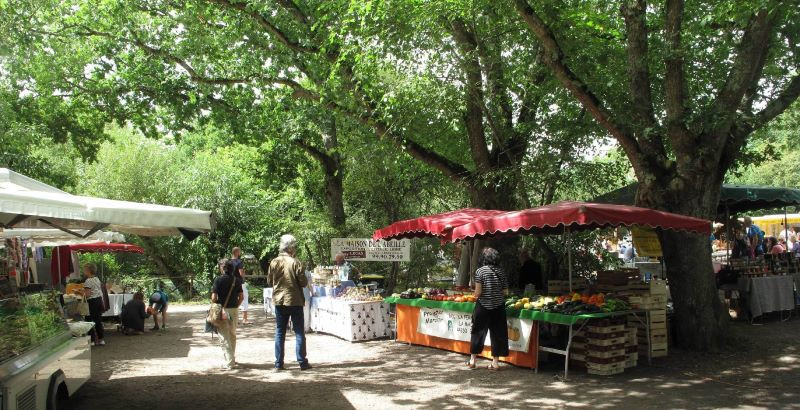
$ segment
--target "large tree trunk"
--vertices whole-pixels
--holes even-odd
[[[692,234],[667,230],[659,234],[666,266],[670,289],[674,305],[677,322],[677,334],[676,341],[678,345],[697,350],[713,350],[719,347],[723,331],[727,325],[728,316],[718,296],[711,260],[709,239],[706,235]]]
[[[679,345],[694,350],[716,350],[722,342],[729,318],[718,296],[711,260],[709,237],[705,235],[667,230],[659,233],[660,240],[672,297],[674,302],[678,333],[676,339]],[[700,169],[690,183],[678,178],[657,181],[652,179],[650,184],[641,184],[637,196],[637,202],[644,206],[701,218],[711,219],[715,213],[722,184],[717,175]]]

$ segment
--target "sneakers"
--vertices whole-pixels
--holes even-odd
[[[304,364],[306,365],[301,365],[300,368],[301,371],[309,370],[313,368],[310,364]]]
[[[277,372],[286,370],[285,367],[281,366],[276,366],[275,368],[274,366],[274,371]]]
[[[106,345],[106,342],[103,340],[98,341],[100,342],[95,342],[94,346],[102,346]]]
[[[157,326],[155,326],[149,330],[155,331],[158,331],[160,329],[159,326],[155,325]]]

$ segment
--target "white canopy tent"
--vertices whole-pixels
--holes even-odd
[[[6,229],[0,231],[0,240],[10,238],[19,238],[29,240],[30,245],[49,247],[65,245],[72,245],[88,243],[105,242],[125,242],[125,235],[116,232],[104,231],[88,234],[88,230],[80,230],[74,231],[82,237],[78,237],[58,229]],[[4,246],[3,241],[0,241],[0,247]]]
[[[5,168],[0,168],[0,227],[5,229],[18,228],[55,228],[69,233],[77,237],[87,237],[103,229],[144,236],[164,236],[183,235],[190,239],[194,239],[198,235],[213,229],[213,219],[211,212],[199,210],[73,195]],[[84,229],[84,233],[76,232]]]

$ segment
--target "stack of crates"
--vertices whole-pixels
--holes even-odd
[[[666,309],[667,297],[666,281],[653,279],[648,282],[629,283],[627,291],[623,293],[628,296],[628,300],[633,309],[650,310],[654,309],[659,310]]]
[[[667,356],[668,350],[668,339],[666,310],[649,310],[646,314],[640,313],[638,319],[632,316],[628,316],[628,326],[637,328],[639,349],[642,353],[647,354],[647,349],[650,348],[650,356],[655,358]],[[649,322],[650,331],[650,335],[648,340],[647,330],[641,321]]]
[[[638,336],[637,338],[638,329],[637,327],[629,326],[626,329],[627,332],[625,348],[626,346],[626,357],[625,368],[637,367],[638,361]]]
[[[571,352],[571,361],[574,365],[586,368],[588,374],[601,375],[610,375],[622,373],[626,367],[626,362],[628,358],[627,352],[628,332],[626,328],[624,319],[603,319],[592,322],[574,336]]]
[[[667,293],[666,282],[662,280],[653,280],[629,285],[628,298],[632,308],[647,311],[638,314],[638,318],[632,315],[628,317],[628,326],[637,328],[637,335],[640,352],[646,354],[649,347],[651,357],[662,357],[667,356],[668,345],[667,320],[666,313]],[[650,331],[649,338],[645,324],[649,325]]]

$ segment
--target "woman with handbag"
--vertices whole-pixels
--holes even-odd
[[[90,332],[95,346],[105,345],[104,336],[104,329],[102,319],[102,315],[105,310],[103,299],[103,284],[96,276],[96,265],[92,264],[84,265],[84,272],[86,279],[84,283],[84,294],[89,307],[89,316],[96,326]]]
[[[225,361],[223,365],[223,369],[231,369],[235,367],[236,330],[237,328],[238,308],[243,299],[242,286],[241,279],[235,275],[235,265],[230,261],[226,261],[224,268],[224,274],[218,277],[214,282],[212,294],[212,305],[209,311],[208,321],[216,327],[220,337]]]

